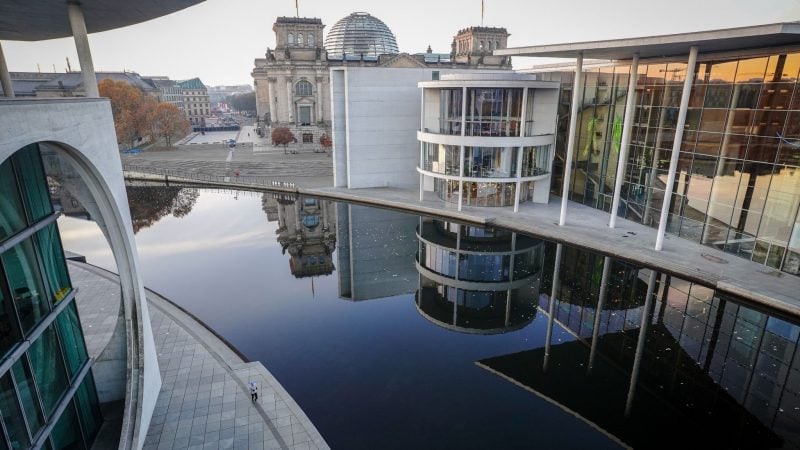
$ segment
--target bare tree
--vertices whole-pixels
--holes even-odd
[[[284,127],[277,127],[272,130],[271,138],[273,145],[284,145],[284,153],[287,154],[287,144],[295,141],[295,138],[293,134],[288,128]]]

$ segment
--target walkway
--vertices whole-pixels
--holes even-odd
[[[148,304],[163,383],[144,448],[148,450],[183,449],[294,449],[329,449],[327,444],[299,407],[273,376],[258,362],[246,362],[225,343],[195,319],[156,293],[147,291]],[[107,342],[114,327],[119,303],[119,284],[116,276],[93,266],[70,261],[69,269],[74,285],[80,288],[77,301],[91,357],[96,358]],[[251,402],[248,387],[250,380],[260,386],[258,403]]]

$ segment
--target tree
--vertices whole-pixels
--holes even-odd
[[[143,124],[142,115],[143,94],[136,88],[125,82],[108,79],[104,79],[98,85],[100,95],[109,98],[111,105],[115,128],[118,139],[121,142],[130,143],[132,147],[140,136],[140,132]]]
[[[332,146],[332,141],[330,137],[326,134],[323,134],[320,138],[320,142],[321,146],[325,149],[331,148]]]
[[[172,104],[163,102],[156,105],[152,114],[151,123],[152,135],[163,138],[167,146],[170,147],[173,138],[179,138],[187,134],[190,128],[190,124],[182,112]]]
[[[273,145],[284,145],[284,153],[286,154],[287,143],[288,144],[295,141],[295,138],[293,134],[288,128],[284,127],[277,127],[272,130],[271,137]]]
[[[255,92],[231,95],[226,98],[228,105],[237,111],[245,111],[256,112],[256,103]]]

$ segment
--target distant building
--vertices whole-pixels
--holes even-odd
[[[291,128],[300,140],[317,142],[321,134],[330,132],[331,123],[330,86],[330,68],[342,67],[425,68],[431,69],[480,68],[511,69],[510,57],[491,57],[489,51],[480,51],[480,41],[489,42],[496,48],[505,48],[508,34],[503,28],[470,28],[459,32],[466,49],[467,35],[474,36],[478,43],[478,51],[463,55],[435,53],[429,48],[427,52],[414,54],[400,53],[394,35],[384,22],[368,13],[356,12],[341,19],[332,27],[323,43],[323,31],[325,26],[319,18],[278,17],[273,27],[276,37],[276,49],[268,49],[264,58],[256,59],[252,75],[254,79],[258,120],[267,125],[279,125]],[[461,61],[454,60],[457,55]]]
[[[144,80],[153,85],[159,92],[158,97],[158,101],[172,104],[185,113],[185,109],[183,101],[183,95],[181,87],[174,81],[165,76],[152,76],[150,77],[145,77]]]
[[[15,95],[27,97],[85,97],[84,85],[81,72],[53,73],[25,72],[11,72],[10,75],[14,89]],[[125,82],[137,88],[145,94],[155,97],[159,97],[159,89],[135,72],[96,72],[96,78],[98,83],[103,80],[108,79]]]
[[[199,78],[194,78],[177,82],[178,87],[180,87],[183,100],[184,110],[188,119],[193,126],[201,126],[205,125],[205,120],[210,117],[210,104],[208,92],[206,87]]]

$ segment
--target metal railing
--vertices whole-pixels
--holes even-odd
[[[141,166],[129,164],[123,164],[123,174],[125,178],[135,179],[137,174],[153,177],[159,177],[153,181],[178,182],[187,182],[200,184],[219,185],[223,185],[254,188],[261,189],[287,189],[296,190],[295,183],[276,180],[261,176],[241,176],[238,170],[230,169],[231,175],[214,175],[171,168],[162,168],[146,166]]]

